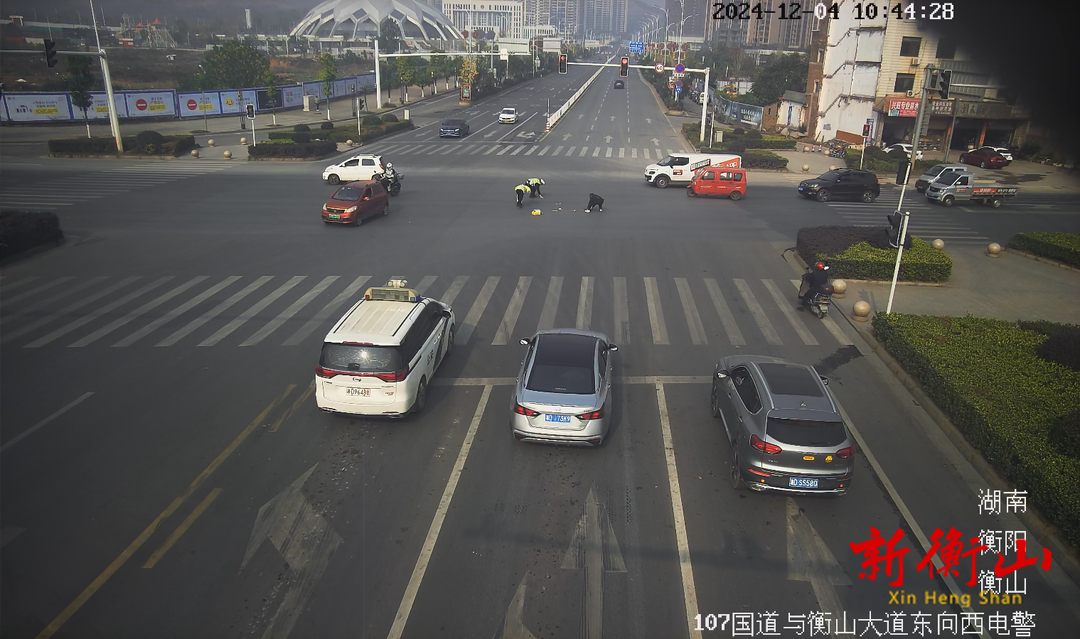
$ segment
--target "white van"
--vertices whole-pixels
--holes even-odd
[[[925,193],[929,185],[935,181],[945,173],[954,172],[963,172],[967,171],[967,166],[962,164],[936,164],[919,177],[916,181],[915,186],[919,193]]]
[[[679,182],[689,184],[694,175],[696,170],[706,166],[715,166],[727,168],[741,168],[741,155],[727,154],[675,153],[654,164],[648,165],[645,170],[645,180],[656,187],[665,188],[672,182]]]
[[[400,417],[422,411],[426,402],[427,389],[434,373],[453,347],[456,328],[455,316],[450,306],[433,299],[423,298],[402,279],[392,279],[383,287],[368,288],[364,297],[339,320],[325,338],[315,376],[315,395],[317,406],[323,411],[363,415]]]

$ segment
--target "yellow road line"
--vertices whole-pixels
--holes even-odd
[[[269,430],[271,432],[277,432],[280,426],[284,424],[301,405],[310,397],[314,390],[314,386],[312,385],[297,399],[289,409],[282,414]]]
[[[112,577],[149,538],[163,521],[175,512],[225,460],[263,421],[269,413],[295,389],[296,384],[290,384],[282,394],[264,409],[192,483],[183,494],[179,496],[156,518],[148,526],[131,544],[38,635],[36,639],[49,639]]]
[[[221,492],[222,488],[215,488],[174,531],[160,548],[152,554],[148,560],[143,566],[143,568],[153,568],[156,564],[203,512],[216,498]]]

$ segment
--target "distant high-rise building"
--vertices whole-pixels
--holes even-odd
[[[586,33],[595,34],[616,34],[625,32],[626,28],[628,8],[628,0],[584,0],[580,7],[582,25]]]
[[[668,34],[669,39],[673,41],[679,37],[680,23],[682,28],[682,35],[684,39],[688,38],[699,42],[704,38],[706,25],[712,18],[714,2],[707,0],[666,0],[665,7],[671,28]]]
[[[533,0],[533,24],[540,25],[545,24],[555,26],[559,34],[564,35],[581,34],[583,25],[582,21],[584,10],[583,4],[593,5],[593,0]]]

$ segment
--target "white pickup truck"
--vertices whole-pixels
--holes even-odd
[[[951,206],[956,202],[975,201],[998,208],[1005,197],[1015,196],[1019,190],[1017,186],[1003,184],[989,180],[976,180],[974,175],[966,170],[958,172],[943,172],[940,177],[929,185],[926,190],[926,196],[929,200],[938,202],[947,207]]]

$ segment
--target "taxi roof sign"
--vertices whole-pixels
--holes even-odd
[[[364,300],[375,300],[409,302],[417,303],[420,299],[420,295],[416,290],[407,288],[407,280],[400,278],[395,278],[388,281],[386,285],[382,287],[370,287],[365,293]]]

